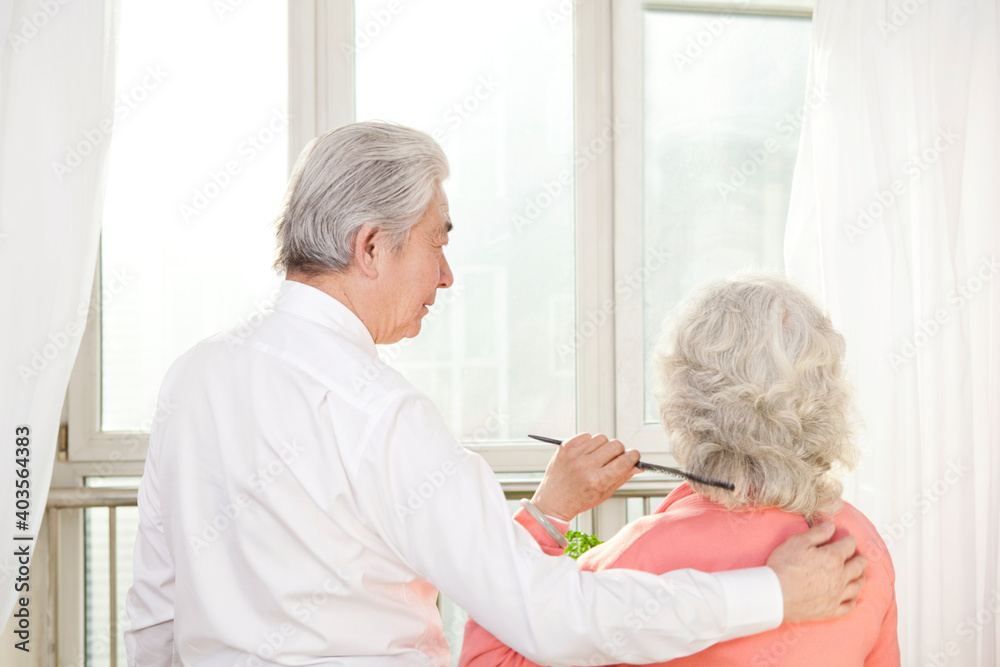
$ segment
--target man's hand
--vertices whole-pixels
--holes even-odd
[[[812,528],[808,531],[791,537],[773,551],[765,564],[777,573],[781,585],[784,602],[784,622],[793,622],[821,620],[845,615],[855,607],[859,593],[864,584],[867,559],[856,553],[856,540],[852,535],[826,545],[833,536],[835,529],[833,522],[827,521]]]
[[[581,512],[588,510],[604,501],[626,481],[640,470],[634,467],[640,457],[637,450],[627,451],[619,440],[609,440],[603,433],[593,436],[584,432],[564,442],[557,450],[547,466],[544,477],[532,499],[533,504],[545,514],[568,521]]]

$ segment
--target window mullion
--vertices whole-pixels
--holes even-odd
[[[613,222],[613,148],[617,132],[611,96],[611,25],[612,3],[608,0],[576,4],[574,12],[575,125],[576,315],[574,342],[577,359],[577,423],[580,431],[615,433],[614,357]]]

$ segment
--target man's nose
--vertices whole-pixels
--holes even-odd
[[[447,259],[442,256],[441,266],[439,272],[439,279],[440,277],[438,288],[448,288],[454,283],[454,277]]]

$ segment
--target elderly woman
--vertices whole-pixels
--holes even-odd
[[[732,482],[735,492],[694,482],[679,485],[653,514],[629,524],[611,540],[579,558],[585,570],[638,569],[656,573],[685,568],[712,572],[763,564],[773,547],[820,519],[833,518],[840,534],[855,535],[859,551],[869,558],[866,584],[852,613],[830,621],[783,626],[760,634],[724,642],[669,665],[829,665],[838,667],[899,665],[893,567],[886,547],[869,519],[841,498],[839,475],[853,468],[858,455],[850,436],[851,388],[843,373],[844,340],[807,294],[779,275],[756,274],[710,285],[686,301],[656,357],[660,414],[678,464],[699,477]],[[534,665],[502,644],[469,619],[460,665]],[[523,517],[517,517],[549,554],[561,553],[554,540]],[[633,617],[636,624],[658,612],[654,600]],[[608,645],[605,652],[613,656],[617,647]]]

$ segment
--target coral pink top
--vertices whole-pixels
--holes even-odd
[[[768,632],[720,643],[691,656],[661,664],[682,667],[701,665],[840,667],[861,666],[899,666],[900,660],[897,636],[897,611],[894,590],[894,572],[888,550],[870,520],[847,502],[833,518],[838,528],[834,540],[848,533],[856,537],[859,551],[869,560],[866,582],[855,609],[845,616],[829,621],[782,625]],[[808,530],[804,518],[774,508],[753,512],[730,512],[682,484],[666,498],[656,513],[628,524],[613,539],[585,553],[579,560],[581,569],[593,571],[626,568],[658,573],[687,568],[713,572],[765,565],[768,555],[788,537]],[[466,627],[460,667],[527,667],[535,664],[506,646],[470,618]],[[563,552],[523,509],[515,517],[551,556]]]

